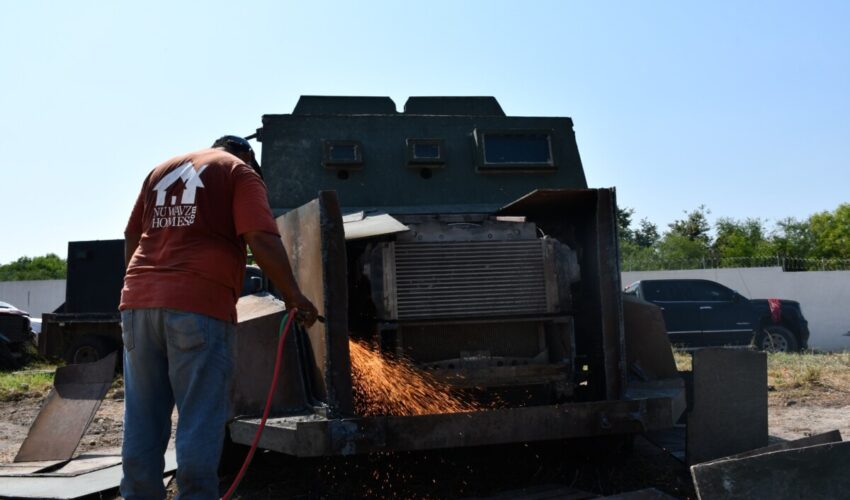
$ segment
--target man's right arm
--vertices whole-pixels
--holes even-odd
[[[125,270],[129,265],[130,261],[138,246],[141,237],[141,233],[125,231],[125,247],[124,251],[125,263]]]
[[[146,188],[148,180],[147,177],[137,198],[133,208],[124,233],[125,237],[125,249],[124,253],[125,261],[125,270],[128,266],[138,246],[141,238],[142,230],[142,220],[144,209],[144,196],[147,191]]]
[[[279,237],[273,234],[262,231],[251,231],[243,235],[246,242],[251,249],[255,260],[281,293],[288,308],[296,307],[306,326],[311,326],[316,320],[318,313],[312,302],[303,295],[296,281],[292,271],[287,253]]]

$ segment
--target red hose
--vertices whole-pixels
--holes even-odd
[[[241,481],[249,466],[256,450],[270,411],[272,400],[278,381],[282,359],[283,348],[286,336],[290,328],[292,322],[298,311],[296,307],[288,311],[288,317],[279,339],[274,368],[274,372],[261,421],[254,438],[250,449],[240,470],[229,489],[222,498],[224,500],[229,500]]]

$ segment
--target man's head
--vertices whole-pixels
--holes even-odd
[[[254,152],[249,142],[245,139],[241,137],[232,135],[225,135],[216,140],[211,147],[222,149],[232,154],[253,168],[258,175],[263,178],[262,170],[255,157]]]

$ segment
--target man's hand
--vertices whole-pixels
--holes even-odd
[[[316,308],[309,299],[299,292],[297,295],[291,298],[284,298],[287,309],[297,308],[298,312],[297,319],[303,322],[305,326],[309,327],[314,324],[318,316],[318,312]]]
[[[289,262],[288,256],[279,237],[272,233],[259,232],[249,232],[243,235],[246,242],[252,250],[255,260],[281,293],[286,305],[290,309],[294,307],[299,310],[299,319],[308,327],[312,326],[317,319],[318,311],[311,301],[303,295],[293,275]]]

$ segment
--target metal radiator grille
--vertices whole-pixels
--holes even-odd
[[[465,317],[487,317],[520,314],[542,314],[547,312],[547,303],[543,251],[541,240],[521,241],[444,242],[440,243],[395,243],[396,300],[398,319]]]

